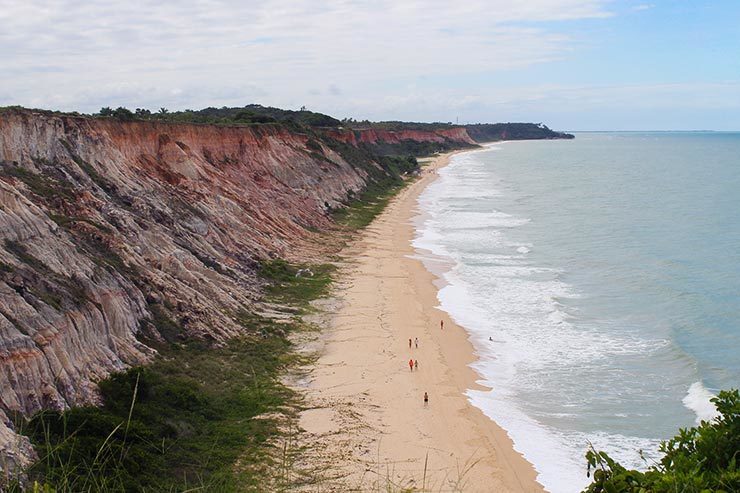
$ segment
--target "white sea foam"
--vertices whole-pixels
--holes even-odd
[[[698,425],[702,421],[709,421],[715,419],[719,414],[715,405],[711,402],[711,398],[715,397],[703,384],[700,380],[692,384],[689,388],[687,394],[682,401],[687,408],[693,411],[696,415],[696,422]]]
[[[552,493],[577,491],[587,484],[584,455],[590,443],[631,467],[645,467],[637,452],[644,449],[648,455],[657,448],[658,440],[599,431],[580,431],[570,427],[583,411],[581,401],[567,402],[556,408],[547,405],[565,391],[579,399],[578,387],[584,371],[591,370],[595,376],[587,385],[603,385],[607,391],[622,370],[611,363],[626,358],[643,358],[663,349],[667,343],[661,338],[646,339],[627,331],[604,331],[575,325],[563,301],[581,296],[563,279],[558,269],[533,264],[527,257],[535,245],[514,242],[507,237],[507,231],[530,224],[529,218],[517,217],[490,207],[483,212],[481,202],[502,193],[490,185],[496,183],[489,171],[483,174],[481,162],[472,153],[454,156],[449,166],[440,171],[441,178],[430,186],[418,200],[424,215],[416,221],[417,234],[413,242],[419,257],[428,266],[441,256],[449,267],[442,275],[445,284],[438,293],[440,307],[468,331],[479,358],[472,366],[482,377],[481,382],[492,391],[468,391],[467,396],[473,404],[507,430],[516,447],[537,469],[539,481]],[[634,412],[621,412],[618,419],[630,420]],[[465,177],[457,170],[465,165]],[[555,427],[553,422],[566,423]]]
[[[646,464],[638,451],[646,451],[643,455],[648,461],[656,459],[655,451],[658,447],[658,440],[595,432],[587,434],[582,432],[564,431],[549,427],[525,414],[515,403],[515,395],[508,391],[468,391],[467,394],[472,404],[481,409],[484,413],[507,431],[514,441],[515,449],[534,465],[538,475],[538,480],[550,493],[571,493],[582,489],[589,483],[584,456],[591,446],[597,450],[608,450],[611,456],[627,467],[644,469]]]

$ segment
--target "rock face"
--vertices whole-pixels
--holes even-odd
[[[389,144],[399,144],[405,141],[443,143],[449,143],[455,145],[475,145],[476,143],[468,134],[464,127],[455,127],[451,128],[432,130],[414,130],[410,129],[398,130],[389,130],[372,128],[351,130],[332,130],[327,132],[333,137],[338,140],[354,145],[361,143],[368,144],[376,144],[380,143]]]
[[[29,460],[29,443],[13,433],[8,415],[15,413],[26,416],[45,408],[60,408],[97,402],[96,382],[116,370],[147,362],[155,352],[142,341],[176,340],[184,335],[217,342],[250,329],[237,322],[239,311],[253,303],[258,294],[257,261],[273,256],[292,256],[316,232],[331,225],[327,211],[364,187],[369,176],[362,168],[351,165],[323,142],[279,126],[224,127],[82,118],[13,110],[0,113],[0,457],[0,474]],[[367,135],[364,139],[391,137]]]

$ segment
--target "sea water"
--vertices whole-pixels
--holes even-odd
[[[575,140],[505,142],[456,156],[419,198],[420,212],[414,246],[428,265],[441,258],[447,264],[440,277],[439,306],[468,331],[479,360],[473,365],[491,391],[467,391],[470,401],[509,432],[514,445],[537,468],[539,481],[552,493],[580,491],[587,483],[585,453],[590,446],[607,452],[626,466],[644,469],[656,458],[659,442],[702,419],[711,419],[716,411],[709,399],[720,390],[740,386],[740,133],[578,133]]]

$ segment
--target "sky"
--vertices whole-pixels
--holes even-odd
[[[254,103],[290,109],[306,108],[344,119],[473,122],[523,121],[542,122],[558,130],[740,130],[740,1],[638,0],[326,0],[204,0],[158,1],[0,0],[0,104],[96,113],[102,106],[175,110],[244,105]]]

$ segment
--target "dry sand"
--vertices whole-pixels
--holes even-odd
[[[418,214],[417,197],[449,160],[450,153],[436,158],[425,167],[421,177],[400,192],[343,256],[348,259],[342,273],[335,302],[330,307],[330,328],[319,336],[323,347],[306,380],[309,409],[301,414],[300,425],[308,433],[315,452],[303,458],[322,470],[323,481],[305,488],[309,491],[397,491],[406,488],[429,491],[542,492],[533,467],[514,449],[508,434],[469,403],[463,392],[476,387],[476,374],[468,365],[474,361],[474,351],[465,332],[437,307],[435,279],[416,258],[410,242],[414,233],[411,219]],[[419,371],[409,371],[409,358],[419,361]],[[418,338],[420,347],[409,349],[408,339]],[[423,393],[428,391],[429,403],[424,405]],[[444,320],[444,330],[440,330],[440,320]]]

